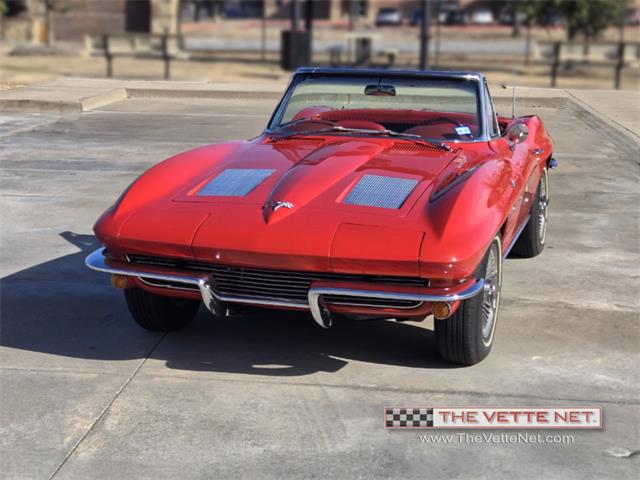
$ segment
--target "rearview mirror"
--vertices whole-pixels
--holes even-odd
[[[518,143],[522,143],[527,139],[528,135],[528,130],[527,126],[521,123],[512,123],[507,129],[506,133],[506,137],[510,145],[510,148],[513,150]]]
[[[366,85],[364,92],[365,95],[378,96],[396,96],[396,88],[392,85],[388,85],[376,84],[374,85]]]

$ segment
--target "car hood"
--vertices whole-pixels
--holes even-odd
[[[423,143],[395,139],[345,138],[335,137],[286,138],[247,142],[189,182],[173,198],[173,202],[188,202],[216,210],[214,206],[258,205],[263,213],[263,220],[268,224],[310,208],[328,211],[357,211],[361,213],[388,216],[404,216],[409,212],[436,176],[450,163],[455,153]],[[354,197],[358,194],[367,196],[364,201]],[[365,176],[369,182],[358,185]],[[384,196],[388,202],[380,201],[379,196]],[[284,206],[278,207],[276,202],[283,202]]]
[[[375,262],[383,264],[389,255],[398,255],[399,248],[389,253],[389,241],[405,249],[394,272],[379,272],[387,274],[417,274],[417,259],[424,229],[410,218],[418,205],[427,201],[425,193],[436,177],[456,156],[456,152],[417,142],[387,138],[328,137],[276,138],[264,137],[241,143],[190,178],[168,195],[144,209],[138,209],[121,230],[121,242],[138,250],[168,251],[159,239],[145,239],[151,230],[159,233],[172,224],[180,227],[165,235],[173,242],[169,249],[175,254],[191,254],[202,260],[279,268],[350,270],[355,263],[369,271],[376,271]],[[368,250],[363,252],[360,240],[366,237]],[[149,226],[149,222],[159,223],[156,230]],[[367,266],[364,257],[374,263]]]

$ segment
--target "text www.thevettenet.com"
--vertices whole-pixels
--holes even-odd
[[[573,435],[530,433],[520,433],[516,434],[510,433],[484,433],[472,434],[463,432],[452,434],[431,434],[419,435],[419,441],[423,444],[574,444],[574,439]]]

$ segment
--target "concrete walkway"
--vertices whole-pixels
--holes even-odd
[[[149,81],[106,79],[61,78],[49,83],[29,86],[0,92],[0,108],[27,111],[87,111],[130,98],[243,98],[272,99],[280,97],[286,85],[279,81],[255,83],[224,83],[169,81]],[[573,104],[590,112],[635,140],[640,141],[640,92],[608,90],[576,90],[518,87],[517,92],[518,106],[532,106],[557,107]],[[502,109],[509,105],[512,93],[510,88],[505,89],[498,87],[491,90],[493,98]]]

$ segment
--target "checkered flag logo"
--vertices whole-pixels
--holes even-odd
[[[385,426],[388,428],[401,428],[405,427],[412,428],[424,428],[433,427],[433,408],[385,408]]]

